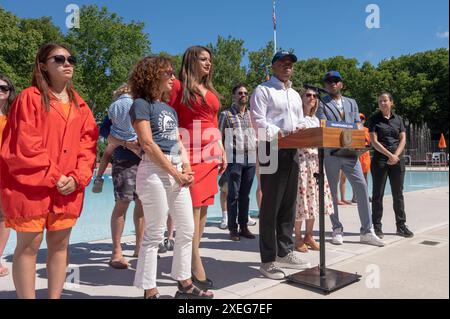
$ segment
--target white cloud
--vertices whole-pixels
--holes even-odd
[[[449,31],[444,31],[446,32],[439,32],[435,35],[439,38],[449,38]]]

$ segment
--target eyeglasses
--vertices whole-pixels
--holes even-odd
[[[64,55],[57,55],[50,57],[46,60],[53,58],[55,62],[56,63],[60,65],[61,65],[65,64],[66,60],[72,66],[76,65],[77,61],[75,57],[74,56],[70,56],[66,58]]]
[[[238,92],[238,95],[241,96],[248,96],[248,92]]]
[[[7,85],[0,85],[0,90],[2,93],[6,93],[10,91],[12,89]]]
[[[308,98],[312,98],[317,99],[317,94],[307,93],[304,95]]]

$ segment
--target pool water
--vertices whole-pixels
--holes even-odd
[[[110,228],[110,217],[115,203],[111,176],[105,176],[105,180],[102,193],[97,194],[91,193],[92,181],[86,190],[86,196],[82,214],[72,232],[71,239],[71,243],[77,243],[105,239],[111,237]],[[405,176],[404,191],[408,192],[450,185],[449,184],[449,172],[413,171],[407,171]],[[221,219],[221,211],[219,197],[219,192],[215,198],[215,205],[208,208],[208,220],[213,222]],[[134,202],[129,207],[124,231],[124,235],[130,235],[134,233],[134,227],[132,215],[134,207]],[[250,214],[255,216],[258,212],[255,193],[256,194],[257,183],[256,177],[251,190],[250,201]],[[9,254],[13,252],[16,242],[15,232],[11,232],[10,240],[8,242],[4,254]],[[351,187],[347,180],[346,191],[347,199],[351,199],[352,195]],[[385,195],[391,194],[389,181],[386,186]],[[369,194],[371,194],[372,181],[369,173]],[[43,249],[46,243],[43,243]]]

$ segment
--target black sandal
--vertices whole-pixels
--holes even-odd
[[[195,285],[204,290],[211,289],[213,288],[213,282],[211,279],[207,278],[205,280],[201,281],[200,280],[196,278],[196,277],[192,272],[192,280]]]
[[[213,294],[209,295],[206,294],[207,290],[201,290],[192,283],[189,285],[185,287],[184,288],[180,282],[178,282],[178,290],[175,296],[176,299],[213,299],[214,295]]]
[[[173,239],[169,239],[167,237],[164,241],[164,246],[166,247],[167,251],[173,251],[174,249],[174,245],[175,243]]]

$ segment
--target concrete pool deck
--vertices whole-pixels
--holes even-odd
[[[406,210],[410,229],[416,233],[413,239],[405,239],[395,235],[395,226],[391,196],[385,196],[384,230],[387,246],[382,248],[359,244],[359,221],[355,205],[349,206],[340,206],[340,216],[345,228],[344,246],[334,246],[329,242],[330,224],[327,217],[327,234],[326,253],[327,265],[331,268],[363,275],[360,281],[329,295],[325,295],[312,290],[265,278],[258,271],[259,264],[258,239],[254,240],[243,239],[239,242],[228,241],[228,232],[219,230],[216,223],[208,223],[201,245],[201,251],[208,276],[214,280],[216,298],[263,299],[290,298],[298,299],[327,298],[356,298],[379,299],[404,298],[449,298],[449,186],[405,193]],[[62,298],[142,298],[142,292],[132,286],[137,259],[131,257],[134,247],[133,236],[124,237],[123,248],[133,267],[126,270],[117,270],[107,267],[111,249],[111,240],[105,240],[71,245],[70,268],[69,277],[79,274],[79,286],[67,286]],[[176,293],[176,284],[170,277],[171,253],[161,254],[158,266],[158,284],[161,295],[166,298],[170,298]],[[42,249],[38,258],[36,286],[38,298],[46,298],[47,275],[45,268],[46,249]],[[16,298],[11,275],[0,279],[0,298]],[[310,252],[300,256],[310,262],[313,266],[319,263],[319,252]],[[6,265],[11,268],[12,255],[7,255],[4,259]],[[255,226],[250,229],[257,234],[259,228]],[[435,244],[435,246],[423,245],[427,241]]]

